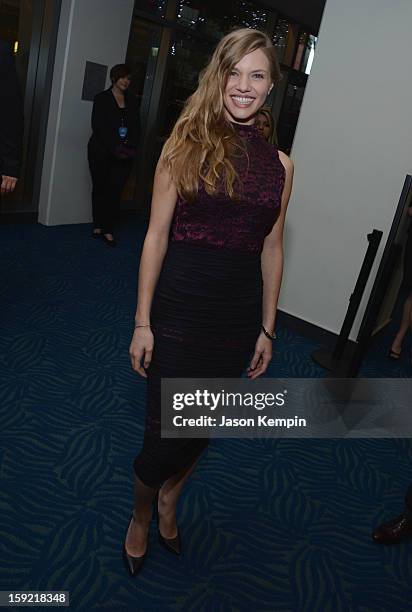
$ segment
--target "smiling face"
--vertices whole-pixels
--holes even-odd
[[[233,68],[229,74],[224,92],[224,105],[226,118],[232,121],[245,124],[253,124],[257,113],[264,103],[272,85],[271,81],[269,61],[264,52],[260,48],[244,56]]]
[[[131,82],[130,75],[125,75],[127,76],[121,77],[115,82],[116,87],[120,90],[124,92],[125,91],[129,88],[130,82]]]

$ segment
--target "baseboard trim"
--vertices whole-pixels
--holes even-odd
[[[14,212],[10,213],[0,213],[0,224],[13,224],[28,223],[32,224],[33,223],[37,223],[38,212]]]
[[[318,342],[323,346],[328,347],[333,347],[339,335],[337,334],[289,314],[281,310],[278,310],[276,319],[277,325],[283,326],[289,329]]]

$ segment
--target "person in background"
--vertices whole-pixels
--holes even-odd
[[[8,43],[0,40],[0,169],[1,183],[0,194],[4,195],[13,191],[20,176],[21,165],[24,121],[23,116],[23,103],[12,52]]]
[[[110,70],[111,87],[95,96],[92,111],[92,135],[88,144],[88,159],[92,180],[92,209],[94,228],[92,233],[93,237],[102,238],[110,246],[116,246],[113,232],[121,194],[131,172],[139,138],[139,124],[137,103],[134,97],[129,94],[128,90],[130,83],[130,68],[125,64],[117,64]]]
[[[412,330],[412,218],[409,222],[407,239],[404,254],[404,265],[402,286],[407,290],[409,294],[404,303],[401,325],[395,337],[389,352],[389,357],[395,360],[399,360],[401,355],[402,344],[408,330]],[[405,505],[403,513],[391,520],[375,528],[372,534],[372,538],[376,543],[387,544],[395,544],[403,540],[412,538],[412,483],[408,489],[405,499]],[[408,216],[412,217],[412,203],[408,209]]]
[[[409,223],[408,232],[404,253],[404,257],[402,289],[407,291],[408,296],[405,300],[402,311],[402,317],[400,326],[396,334],[389,351],[389,358],[395,360],[399,360],[401,356],[402,346],[405,337],[408,331],[412,329],[412,218]],[[409,217],[412,217],[412,203],[408,209],[408,213]]]
[[[277,138],[275,126],[275,122],[273,116],[269,107],[264,106],[260,110],[257,116],[255,124],[259,132],[269,143],[277,145]]]

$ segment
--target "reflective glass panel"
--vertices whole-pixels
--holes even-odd
[[[288,20],[280,18],[277,22],[274,35],[272,40],[276,50],[278,61],[284,63],[284,59],[287,47],[288,40],[290,28],[290,24]]]
[[[201,0],[179,0],[177,19],[181,24],[208,35],[219,39],[235,27],[246,27],[264,30],[268,16],[268,11],[256,6],[254,3],[243,0]]]
[[[180,32],[176,32],[171,46],[166,81],[164,101],[164,112],[159,115],[164,117],[162,136],[167,136],[171,131],[183,107],[184,101],[197,89],[199,73],[204,68],[208,61],[212,50],[209,44],[188,34]]]
[[[303,60],[306,48],[307,47],[308,35],[306,32],[300,32],[299,39],[293,64],[293,68],[300,71]]]
[[[135,4],[134,6],[135,10],[143,11],[152,15],[162,18],[165,16],[166,0],[135,0]]]
[[[278,61],[288,66],[292,66],[295,56],[295,49],[297,45],[300,28],[298,24],[289,21],[283,18],[279,18],[276,25],[274,35],[272,40],[277,52]]]
[[[277,125],[278,131],[279,148],[286,153],[290,153],[296,128],[302,102],[308,77],[304,73],[292,71],[290,71],[288,77],[288,82],[283,102],[282,109]]]
[[[143,127],[146,120],[152,91],[161,35],[161,28],[143,20],[136,18],[132,22],[127,50],[126,61],[131,67],[132,71],[132,78],[130,88],[131,91],[140,102],[140,109],[141,123]]]
[[[161,27],[136,17],[132,20],[126,58],[126,62],[130,65],[132,72],[130,90],[139,102],[139,115],[142,138],[148,119],[149,110],[153,88],[158,55],[161,38]],[[136,165],[123,192],[123,200],[132,200],[136,188],[137,174],[138,167]]]
[[[13,0],[11,1],[0,1],[0,39],[8,44],[14,55],[16,69],[25,105],[25,133],[23,147],[23,156],[21,174],[14,191],[1,200],[1,211],[24,211],[32,209],[32,184],[34,173],[34,167],[30,165],[29,155],[33,148],[29,152],[28,145],[32,118],[31,111],[34,93],[33,85],[27,87],[29,63],[31,48],[34,10],[43,10],[42,6],[33,7],[33,2],[26,0]]]

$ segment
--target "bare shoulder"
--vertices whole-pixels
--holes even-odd
[[[170,173],[167,166],[164,162],[162,158],[163,157],[160,157],[157,163],[155,171],[155,179],[159,180],[164,183],[167,184],[171,182],[171,178]]]
[[[282,151],[278,149],[278,152],[279,158],[286,171],[287,174],[293,174],[294,166],[294,164],[291,158]]]
[[[168,198],[175,203],[177,198],[177,192],[176,187],[173,181],[168,168],[164,162],[161,157],[157,163],[154,177],[153,188],[153,196],[160,196],[160,201],[166,201],[166,198]]]

